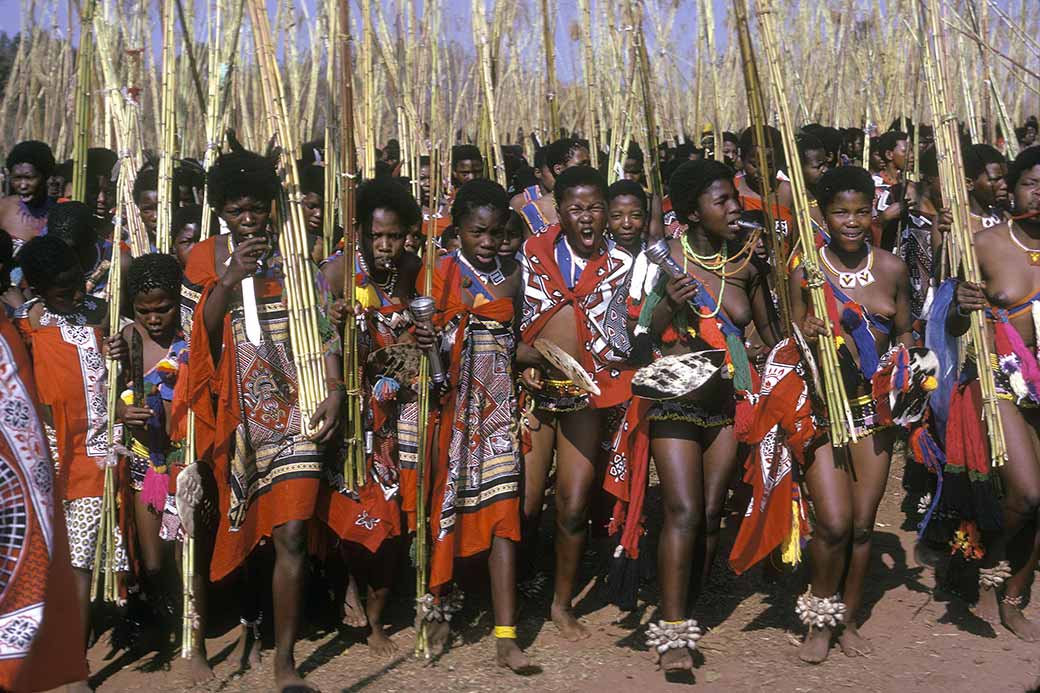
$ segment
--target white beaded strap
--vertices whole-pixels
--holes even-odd
[[[454,590],[453,592],[439,599],[429,592],[417,600],[418,610],[424,620],[430,622],[440,622],[451,621],[452,615],[461,610],[464,596],[461,590]]]
[[[647,646],[655,649],[660,655],[671,649],[687,648],[691,650],[696,649],[697,641],[703,636],[696,620],[689,620],[670,622],[661,620],[656,623],[648,623],[646,638]]]
[[[1011,577],[1010,563],[1006,560],[1002,560],[992,567],[979,569],[979,586],[985,588],[996,589],[1003,585],[1005,581]]]
[[[805,593],[798,598],[795,611],[801,621],[810,627],[828,627],[833,628],[844,621],[846,608],[845,604],[841,602],[837,594],[826,598],[814,596],[810,586]]]

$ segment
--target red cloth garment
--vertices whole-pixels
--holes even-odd
[[[752,446],[745,468],[744,481],[752,486],[753,494],[730,555],[730,565],[737,574],[745,572],[792,536],[796,526],[800,537],[809,532],[804,510],[793,474],[793,461],[804,466],[806,450],[816,436],[808,389],[801,372],[801,355],[792,339],[784,339],[774,347],[765,365],[758,393],[747,396],[754,409],[751,416],[739,418],[736,434],[739,441]],[[794,510],[795,502],[798,507],[797,517]]]
[[[520,541],[520,454],[515,417],[516,403],[511,362],[514,349],[512,333],[513,303],[508,297],[489,301],[479,294],[470,307],[463,300],[463,279],[457,252],[439,259],[432,282],[433,297],[436,303],[435,326],[450,331],[449,390],[443,395],[436,454],[432,457],[433,478],[430,523],[433,539],[430,581],[431,589],[452,581],[454,558],[470,556],[490,549],[494,536]]]
[[[195,412],[197,449],[210,455],[218,490],[220,516],[211,567],[211,579],[220,580],[242,563],[261,539],[271,536],[273,528],[291,521],[311,519],[316,512],[321,472],[318,455],[295,431],[299,426],[295,399],[250,388],[250,402],[239,392],[239,348],[254,359],[256,370],[245,375],[257,375],[278,367],[273,380],[295,383],[295,370],[283,360],[277,365],[266,359],[262,349],[237,343],[231,315],[234,299],[224,317],[223,346],[219,362],[213,363],[210,341],[203,319],[206,302],[219,278],[215,269],[215,244],[228,242],[224,235],[203,240],[191,250],[184,278],[200,289],[194,309],[187,385],[190,408]],[[284,449],[295,456],[264,460],[270,466],[264,469],[258,491],[256,477],[242,477],[236,455],[254,455],[253,445],[237,439],[244,416],[269,405],[278,410],[267,414],[277,420],[261,432],[271,437],[281,434],[295,442]],[[253,280],[262,324],[269,315],[284,311],[281,280],[273,269]],[[288,346],[287,330],[263,345],[268,351]],[[251,424],[243,429],[251,436],[257,431]]]
[[[621,532],[619,544],[628,558],[639,558],[639,540],[644,532],[643,506],[648,480],[649,458],[649,423],[646,417],[653,401],[633,396],[617,430],[612,432],[607,468],[602,488],[616,499],[607,532],[612,535]]]
[[[347,492],[334,473],[331,485],[322,487],[316,514],[340,539],[362,545],[374,553],[387,538],[401,534],[400,499],[406,486],[399,460],[400,454],[397,423],[400,405],[397,399],[382,401],[373,395],[373,382],[362,376],[362,402],[365,434],[372,433],[372,451],[367,457],[367,481],[355,493]],[[371,352],[397,343],[410,324],[406,304],[396,303],[372,282],[359,261],[355,259],[355,283],[358,288],[358,301],[363,310],[358,333],[358,355],[362,370]],[[411,384],[401,383],[402,388]]]
[[[624,363],[624,355],[616,353],[614,347],[615,339],[626,332],[625,284],[633,261],[628,253],[608,242],[595,257],[589,259],[575,286],[569,289],[556,262],[556,246],[563,234],[560,224],[553,224],[542,234],[529,238],[523,245],[524,300],[520,328],[523,341],[531,345],[551,319],[565,307],[573,307],[580,344],[585,346],[575,359],[591,374],[601,391],[600,395],[590,397],[590,405],[596,408],[605,408],[622,403],[631,397],[631,378],[634,372]]]
[[[70,559],[65,520],[42,425],[35,409],[38,398],[30,359],[13,324],[0,313],[0,473],[4,480],[5,547],[4,560],[11,570],[5,572],[0,599],[0,689],[15,691],[46,690],[88,678],[88,672],[84,655],[83,630]]]
[[[101,324],[107,317],[107,304],[99,299],[88,298],[84,301],[83,312],[67,320],[44,309],[35,327],[28,316],[40,302],[34,300],[22,305],[15,322],[31,354],[39,403],[50,407],[59,451],[57,487],[63,500],[103,496],[104,473],[99,465],[108,454],[107,433],[107,368],[101,352],[103,337],[102,330],[89,324]]]

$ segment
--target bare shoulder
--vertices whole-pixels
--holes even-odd
[[[999,247],[1001,245],[1008,242],[1010,230],[1007,222],[1005,221],[991,227],[982,229],[975,234],[973,244],[977,251],[984,250],[995,244]]]
[[[419,274],[422,269],[423,265],[421,258],[415,253],[405,250],[402,254],[398,263],[398,270],[403,280],[414,283]]]
[[[907,273],[908,269],[906,263],[898,256],[886,250],[874,246],[873,251],[875,255],[874,265],[876,270],[887,273]]]

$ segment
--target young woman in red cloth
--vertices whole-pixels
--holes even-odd
[[[818,663],[827,659],[832,637],[837,633],[842,650],[850,657],[870,653],[870,643],[859,633],[857,620],[870,556],[871,538],[878,507],[885,490],[895,429],[883,423],[872,395],[871,380],[878,371],[880,358],[894,346],[912,347],[909,274],[906,265],[895,255],[870,245],[874,184],[868,171],[857,167],[838,167],[824,174],[815,187],[831,241],[818,251],[834,329],[838,329],[839,359],[843,361],[842,373],[859,441],[837,450],[823,438],[809,451],[803,475],[816,512],[812,538],[809,547],[811,586],[798,602],[798,613],[810,628],[799,654],[803,662]],[[811,313],[803,271],[795,270],[790,277],[792,319],[812,343],[825,331],[824,322]]]
[[[275,687],[309,690],[295,668],[294,647],[301,611],[306,568],[307,524],[315,515],[320,488],[325,475],[325,448],[336,432],[344,401],[340,377],[342,367],[337,334],[324,316],[331,299],[315,267],[317,297],[328,392],[312,417],[313,435],[304,435],[297,398],[296,372],[290,339],[282,259],[270,220],[273,202],[281,190],[274,160],[246,151],[233,140],[231,151],[221,156],[209,171],[209,199],[230,230],[228,234],[211,237],[193,247],[185,272],[185,289],[197,297],[190,336],[188,383],[190,405],[196,416],[196,447],[210,455],[219,492],[220,517],[211,566],[211,579],[221,579],[246,562],[262,538],[272,538],[276,554],[273,578],[275,642]],[[243,644],[248,647],[248,632],[260,614],[245,615]],[[241,593],[257,595],[258,586],[253,584]]]
[[[720,162],[706,160],[683,163],[669,180],[673,207],[687,229],[681,237],[668,242],[671,260],[686,270],[682,277],[672,278],[642,252],[633,269],[629,300],[630,327],[636,353],[650,350],[655,357],[718,349],[727,353],[721,372],[691,397],[650,403],[643,419],[648,422],[649,448],[661,480],[664,520],[658,552],[658,572],[661,582],[660,622],[650,625],[648,640],[657,641],[669,633],[680,637],[667,640],[685,645],[658,651],[664,672],[691,670],[693,663],[691,652],[700,633],[695,621],[687,620],[700,588],[714,561],[726,492],[737,470],[737,443],[733,427],[736,410],[736,391],[752,389],[752,375],[743,341],[744,328],[754,321],[769,346],[775,341],[768,323],[767,307],[771,305],[763,274],[751,261],[757,235],[745,237],[737,225],[742,209],[730,167]],[[691,573],[694,579],[694,593],[690,595]]]
[[[438,260],[431,285],[437,311],[434,321],[441,334],[438,341],[423,323],[415,327],[421,346],[441,348],[449,385],[443,396],[434,458],[430,525],[433,543],[430,577],[431,595],[441,607],[459,602],[450,597],[456,559],[488,552],[498,665],[519,671],[529,668],[529,660],[516,643],[516,547],[520,537],[520,448],[512,363],[515,350],[514,306],[522,290],[520,266],[511,258],[498,255],[509,216],[509,198],[501,185],[486,179],[475,179],[459,188],[451,212],[458,230],[461,247]],[[449,625],[446,620],[431,623],[430,643],[437,651],[443,647]]]

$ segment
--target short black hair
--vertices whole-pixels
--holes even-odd
[[[356,221],[363,228],[370,228],[374,214],[377,209],[388,209],[396,213],[405,229],[418,224],[421,219],[421,209],[409,189],[390,178],[377,178],[365,182],[357,189],[356,204]]]
[[[461,161],[471,160],[483,162],[483,157],[478,147],[471,144],[461,144],[452,146],[451,155],[451,166],[453,170]]]
[[[891,130],[884,133],[878,137],[877,146],[877,151],[880,157],[884,159],[886,153],[893,150],[898,146],[898,142],[910,139],[906,132]]]
[[[48,213],[47,220],[47,235],[63,241],[74,248],[81,249],[97,243],[97,235],[94,223],[93,212],[86,204],[76,201],[66,201],[53,206]]]
[[[597,188],[606,201],[608,187],[604,176],[590,166],[576,166],[564,170],[556,179],[553,194],[557,205],[561,204],[564,194],[571,189],[576,187],[585,186]]]
[[[557,165],[564,166],[578,150],[589,148],[577,138],[565,137],[550,143],[544,149],[545,163],[551,170]]]
[[[642,164],[644,160],[644,154],[638,142],[634,141],[630,141],[626,154],[626,159],[632,159]]]
[[[308,165],[301,168],[299,172],[300,192],[305,195],[312,193],[324,198],[325,192],[325,167],[317,165]]]
[[[7,156],[6,167],[9,172],[18,164],[26,163],[32,165],[46,180],[52,173],[56,164],[52,150],[46,143],[35,140],[26,140],[15,145]]]
[[[87,174],[91,177],[96,177],[100,176],[111,177],[112,172],[118,160],[117,154],[110,149],[104,148],[90,148],[87,152]]]
[[[685,161],[673,173],[669,182],[669,192],[673,208],[680,220],[684,223],[691,213],[696,210],[698,198],[716,181],[723,180],[733,183],[734,171],[728,164],[711,159],[702,159],[695,161]]]
[[[869,200],[873,201],[875,186],[872,175],[864,168],[853,166],[840,166],[831,169],[822,176],[816,187],[816,194],[821,209],[826,209],[838,194],[851,191],[864,194]]]
[[[537,147],[534,154],[533,165],[533,169],[542,169],[546,164],[545,146],[542,147]]]
[[[648,199],[646,193],[640,185],[634,181],[625,179],[621,179],[610,185],[607,191],[607,197],[608,205],[614,198],[622,196],[632,196],[637,198],[645,211],[648,211]]]
[[[767,125],[763,125],[764,136],[767,141],[767,146],[772,149],[778,159],[777,163],[780,163],[784,155],[781,133],[774,127]],[[755,131],[754,127],[747,127],[741,134],[739,140],[739,146],[742,154],[746,154],[755,144]]]
[[[146,164],[137,174],[135,178],[132,193],[135,204],[140,204],[141,198],[145,192],[154,191],[158,192],[158,170],[150,164]]]
[[[59,176],[67,181],[71,180],[73,176],[74,161],[70,159],[68,159],[57,165],[52,173],[53,176]]]
[[[723,131],[723,142],[730,142],[739,146],[739,140],[738,136],[734,133],[730,131]]]
[[[1036,146],[1032,146],[1022,150],[1012,163],[1010,164],[1006,178],[1008,184],[1009,190],[1013,191],[1017,185],[1019,179],[1023,173],[1040,164],[1040,147]]]
[[[75,251],[65,242],[59,238],[49,234],[32,238],[22,247],[17,259],[28,285],[38,292],[53,286],[57,277],[71,269],[76,269],[82,274],[83,270]]]
[[[247,150],[238,143],[233,134],[229,132],[228,139],[230,150],[218,157],[209,170],[207,183],[209,203],[218,210],[229,200],[252,197],[263,203],[271,203],[281,192],[281,182],[277,173],[275,156],[265,156]]]
[[[201,232],[202,217],[203,211],[201,205],[188,205],[174,208],[171,223],[171,233],[176,234],[188,224],[195,224],[199,226]]]
[[[837,156],[840,152],[843,141],[843,137],[841,131],[836,128],[825,126],[821,126],[813,133],[820,141],[823,145],[829,156]]]
[[[455,226],[460,225],[463,219],[477,209],[484,207],[490,207],[499,211],[503,212],[509,209],[509,197],[503,186],[490,179],[478,178],[467,182],[459,188],[451,208],[452,221]]]
[[[173,171],[173,183],[176,192],[176,187],[184,186],[200,192],[205,185],[205,171],[201,163],[194,159],[185,157],[181,159]],[[177,199],[177,194],[175,194],[173,199]]]
[[[813,132],[801,132],[796,139],[800,163],[804,164],[807,160],[808,151],[823,151],[828,154],[830,152],[824,142]]]
[[[139,294],[148,292],[154,289],[160,289],[176,300],[179,297],[182,271],[179,263],[173,255],[160,253],[149,253],[137,257],[132,260],[128,269],[126,279],[127,297],[131,300]]]
[[[518,194],[527,188],[536,184],[537,179],[533,168],[523,163],[514,170],[509,178],[509,187],[506,191],[512,195]]]
[[[965,173],[967,178],[974,179],[983,174],[989,164],[1007,164],[1006,158],[994,147],[987,144],[982,143],[972,145],[964,149],[963,154]]]

